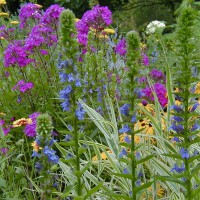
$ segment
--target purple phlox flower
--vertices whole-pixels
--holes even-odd
[[[37,116],[41,115],[40,114],[39,112],[35,112],[31,114],[30,113],[29,118],[31,118],[32,122],[31,124],[27,124],[24,129],[25,130],[23,130],[26,135],[26,136],[31,137],[35,137],[36,135],[36,120]]]
[[[3,128],[2,127],[4,135],[8,135],[8,134],[10,131],[10,126],[8,126]]]
[[[72,139],[72,135],[70,134],[68,134],[66,135],[64,140],[67,142],[68,142]]]
[[[120,108],[121,115],[122,114],[126,116],[130,115],[129,114],[129,112],[130,104],[125,104],[121,107]]]
[[[123,174],[129,174],[129,170],[126,168],[123,169]]]
[[[103,7],[101,7],[98,5],[91,8],[93,9],[86,12],[85,12],[81,20],[80,20],[76,23],[76,27],[78,32],[77,39],[78,37],[78,42],[84,46],[87,46],[88,33],[91,27],[96,33],[98,32],[102,32],[102,31],[105,27],[110,25],[112,22],[111,16],[112,14],[110,10],[109,10],[107,6]]]
[[[180,168],[177,164],[178,163],[175,163],[173,169],[172,167],[171,172],[175,172],[182,173],[184,170],[185,172],[185,167],[184,162]]]
[[[40,53],[43,55],[48,55],[49,52],[46,50],[42,49],[41,51],[40,49]]]
[[[144,66],[149,66],[150,63],[149,60],[148,56],[144,53],[142,55],[142,62]]]
[[[141,93],[142,91],[143,97],[144,97],[148,98],[150,101],[154,101],[154,97],[153,93],[154,91],[157,96],[158,100],[162,107],[164,107],[167,103],[168,102],[167,95],[166,96],[167,92],[166,88],[163,84],[159,83],[155,83],[153,86],[153,88],[149,87],[147,87],[143,89],[142,89]]]
[[[155,69],[153,69],[150,73],[151,78],[157,81],[164,79],[165,79],[165,76],[162,71]]]
[[[123,158],[122,157],[127,155],[128,154],[125,148],[122,148],[122,150],[119,156],[119,158]]]
[[[120,129],[119,132],[120,133],[126,133],[131,131],[131,130],[127,124],[122,126],[124,127]]]
[[[123,38],[123,39],[119,41],[115,48],[115,52],[121,56],[125,56],[127,52],[126,47],[127,47],[125,38]]]
[[[51,28],[56,28],[58,27],[59,19],[61,13],[64,9],[63,7],[59,7],[61,6],[54,4],[56,5],[51,5],[45,12],[41,18],[40,21],[40,23],[44,24],[46,26],[53,27]]]
[[[174,116],[170,119],[172,120],[179,123],[184,121],[184,119],[182,117],[178,116]]]
[[[28,4],[24,4],[20,9],[19,14],[20,25],[20,29],[21,27],[22,29],[26,27],[28,23],[27,23],[29,19],[30,19],[34,20],[39,21],[39,20],[41,17],[42,16],[40,10],[39,11],[40,7],[39,6],[32,3],[26,3]]]
[[[198,102],[194,104],[190,111],[190,112],[194,112],[198,107],[200,104]]]
[[[7,71],[4,71],[5,78],[6,76],[8,78],[10,75],[11,74]]]
[[[136,186],[140,186],[141,184],[141,180],[139,178],[135,183]]]
[[[184,158],[188,159],[190,156],[188,150],[182,147],[180,150],[181,157]]]
[[[32,53],[34,49],[43,45],[51,46],[57,43],[57,37],[55,32],[51,28],[47,27],[42,24],[38,24],[40,25],[35,25],[32,29],[28,37],[25,41],[25,46],[26,50]]]
[[[8,152],[9,149],[7,148],[0,148],[0,152],[4,155],[6,156]]]
[[[76,115],[78,119],[79,120],[83,120],[84,118],[85,111],[81,104],[79,102],[78,104],[78,108],[76,110]]]
[[[140,77],[138,81],[140,83],[147,83],[147,78],[145,77]]]
[[[182,133],[184,130],[184,128],[182,124],[178,124],[173,122],[169,129],[170,130],[172,130],[176,132],[177,133]]]
[[[5,123],[6,122],[2,119],[0,119],[0,126],[4,125]]]
[[[14,38],[14,33],[15,29],[13,28],[6,28],[6,26],[0,26],[0,37],[2,37],[7,40],[10,41],[12,41]]]
[[[19,41],[14,41],[14,43],[9,44],[5,51],[4,52],[4,63],[5,67],[13,66],[17,65],[16,66],[22,67],[21,68],[26,66],[32,62],[34,62],[34,60],[30,58],[29,57],[29,53],[27,51],[25,46],[24,46],[22,41],[18,40]]]

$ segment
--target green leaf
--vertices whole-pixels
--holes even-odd
[[[58,143],[62,146],[75,146],[75,142],[76,141],[72,140],[68,142],[60,142]]]
[[[5,188],[6,187],[6,183],[5,179],[1,178],[0,179],[0,187],[4,187]]]
[[[181,156],[182,155],[176,154],[161,154],[164,156],[178,159],[183,160]]]
[[[84,172],[93,164],[91,162],[87,162],[89,163],[87,164],[82,168],[80,172],[82,173],[80,174],[84,174]]]
[[[84,200],[84,197],[82,196],[78,196],[73,198],[75,199],[73,200]]]
[[[125,174],[115,173],[111,173],[114,175],[119,177],[126,178],[132,180],[133,178],[131,174]]]
[[[194,188],[192,191],[190,196],[192,200],[196,195],[198,195],[200,192],[200,187],[198,187],[198,188],[194,190]]]
[[[87,191],[87,193],[84,197],[84,199],[87,199],[88,198],[96,192],[102,187],[103,183],[99,183],[99,184],[91,189],[92,190]]]
[[[183,186],[184,187],[186,187],[185,183],[182,181],[178,179],[168,176],[156,176],[156,179],[164,181],[168,181],[177,183]]]
[[[121,195],[113,193],[109,192],[111,193],[105,193],[106,196],[110,196],[115,198],[113,199],[124,200],[133,200],[129,197],[124,195]]]
[[[143,184],[143,185],[135,187],[133,191],[133,193],[136,193],[140,191],[150,187],[152,185],[153,181],[149,181],[149,182]]]
[[[79,156],[83,154],[86,150],[86,148],[80,147],[78,151],[78,154]]]
[[[147,156],[144,158],[137,160],[136,162],[137,166],[139,164],[141,164],[150,159],[154,157],[154,155],[150,155],[148,156]]]

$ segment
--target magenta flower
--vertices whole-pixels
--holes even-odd
[[[26,136],[31,137],[35,137],[36,135],[36,125],[37,127],[36,122],[37,115],[38,116],[41,114],[38,112],[34,112],[36,113],[31,113],[33,114],[29,115],[29,118],[31,118],[32,122],[31,124],[27,124],[24,129],[24,134],[25,132]]]
[[[28,52],[27,52],[25,47],[23,46],[23,42],[19,40],[13,43],[9,44],[7,48],[4,52],[4,63],[5,67],[14,66],[24,67],[28,65],[29,64],[34,61],[33,59],[29,58],[29,56]]]
[[[115,52],[120,55],[123,56],[125,56],[127,52],[126,47],[126,41],[124,37],[123,39],[119,41],[115,48]]]
[[[59,21],[59,17],[61,13],[64,9],[63,7],[59,7],[61,6],[54,4],[56,5],[51,5],[45,12],[41,18],[40,21],[40,23],[44,24],[46,26],[53,28],[57,28],[58,26]]]
[[[40,10],[39,11],[40,7],[39,6],[32,3],[26,3],[28,4],[24,4],[21,8],[19,14],[20,23],[20,27],[21,29],[26,28],[27,24],[28,24],[28,20],[30,20],[39,21],[39,20],[42,16]]]
[[[142,61],[144,66],[149,66],[150,62],[149,63],[149,59],[147,55],[143,53],[142,56]]]
[[[76,27],[78,31],[78,36],[77,34],[78,42],[81,44],[85,46],[87,45],[87,40],[89,29],[91,28],[97,32],[102,32],[105,27],[110,25],[112,22],[112,14],[110,10],[109,10],[107,6],[100,7],[99,5],[95,6],[94,6],[92,10],[86,11],[81,20],[76,23]]]
[[[164,107],[167,103],[168,102],[167,95],[167,91],[164,85],[160,83],[157,83],[153,85],[153,88],[147,87],[141,91],[143,95],[143,97],[146,97],[144,98],[151,100],[149,101],[154,101],[154,97],[153,93],[154,91],[157,96],[158,100],[162,107]]]
[[[4,155],[6,156],[7,152],[8,152],[8,148],[0,148],[0,152]]]
[[[40,46],[44,45],[51,46],[56,43],[57,43],[57,37],[55,33],[52,28],[47,27],[42,24],[41,24],[34,26],[31,31],[28,37],[25,41],[25,47],[27,51],[32,52],[34,48],[40,47]],[[43,49],[42,53],[46,53]]]
[[[165,76],[162,71],[155,69],[154,69],[150,72],[150,76],[153,77],[151,78],[157,81],[164,79],[165,79]]]
[[[32,89],[34,86],[32,82],[27,82],[27,84],[24,80],[20,80],[13,88],[13,90],[18,90],[23,93],[24,93],[28,90]]]

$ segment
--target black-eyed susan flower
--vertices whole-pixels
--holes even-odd
[[[4,0],[0,0],[0,5],[5,5],[6,3],[6,1]]]
[[[104,34],[114,34],[115,32],[115,30],[108,28],[107,28],[102,31],[106,33]]]
[[[11,21],[10,24],[14,24],[15,25],[19,24],[19,21]]]
[[[0,12],[0,17],[8,17],[9,15],[9,13],[4,12]]]
[[[13,126],[14,128],[24,126],[28,124],[31,124],[32,122],[31,118],[26,118],[28,119],[24,118],[20,118],[22,119],[19,119],[13,122],[12,128]]]
[[[43,148],[39,146],[35,140],[31,145],[33,147],[33,151],[37,152],[41,149]]]

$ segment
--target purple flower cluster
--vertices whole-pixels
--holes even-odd
[[[59,17],[61,13],[64,9],[63,7],[59,7],[61,6],[54,4],[56,5],[51,5],[45,12],[41,18],[40,21],[40,23],[44,24],[46,26],[53,28],[57,28],[58,26],[59,21]]]
[[[101,32],[105,27],[110,25],[112,22],[112,14],[110,10],[109,10],[107,6],[103,7],[101,7],[98,5],[96,6],[94,6],[93,9],[86,12],[84,14],[81,20],[76,23],[76,27],[78,31],[78,37],[77,35],[78,41],[79,43],[85,46],[87,46],[87,42],[88,34],[90,28],[94,29],[97,32]]]
[[[162,107],[164,107],[167,103],[168,102],[167,95],[167,91],[164,85],[160,83],[155,83],[153,86],[153,88],[147,87],[141,91],[143,95],[143,97],[144,97],[151,101],[154,101],[154,97],[153,93],[154,91],[157,96],[158,100]]]
[[[44,24],[41,24],[34,26],[31,31],[28,37],[25,41],[25,46],[26,50],[32,52],[34,48],[40,47],[41,46],[45,44],[49,46],[51,46],[56,43],[57,43],[57,37],[52,29],[43,25]]]
[[[0,38],[3,37],[5,39],[9,41],[11,41],[14,36],[14,30],[16,29],[12,28],[6,28],[6,26],[1,26],[0,29]]]
[[[120,55],[123,56],[125,56],[127,52],[126,48],[127,46],[126,45],[126,41],[124,37],[123,39],[119,41],[115,48],[115,52]]]
[[[32,89],[34,86],[32,82],[25,82],[24,80],[20,80],[13,88],[13,90],[18,90],[23,93],[24,93],[28,90]]]
[[[142,55],[142,61],[144,66],[149,66],[150,63],[149,60],[148,56],[144,53]]]
[[[164,80],[165,78],[165,76],[162,71],[155,69],[153,69],[150,73],[151,78],[156,81]]]
[[[28,24],[28,20],[30,20],[30,19],[35,21],[39,21],[39,20],[42,16],[42,15],[39,9],[41,8],[39,6],[32,3],[26,3],[28,4],[24,4],[21,8],[19,14],[20,23],[20,27],[21,29],[26,28],[27,24]]]
[[[4,63],[5,67],[13,66],[17,65],[16,66],[22,67],[21,68],[26,66],[35,60],[29,58],[29,54],[24,46],[22,41],[18,40],[13,43],[9,44],[7,48],[4,52]]]
[[[33,114],[29,115],[30,120],[31,118],[32,123],[26,125],[24,129],[24,134],[25,132],[26,136],[31,137],[35,137],[36,135],[36,119],[38,115],[39,117],[40,113],[38,112],[34,112],[36,113],[31,113]]]

